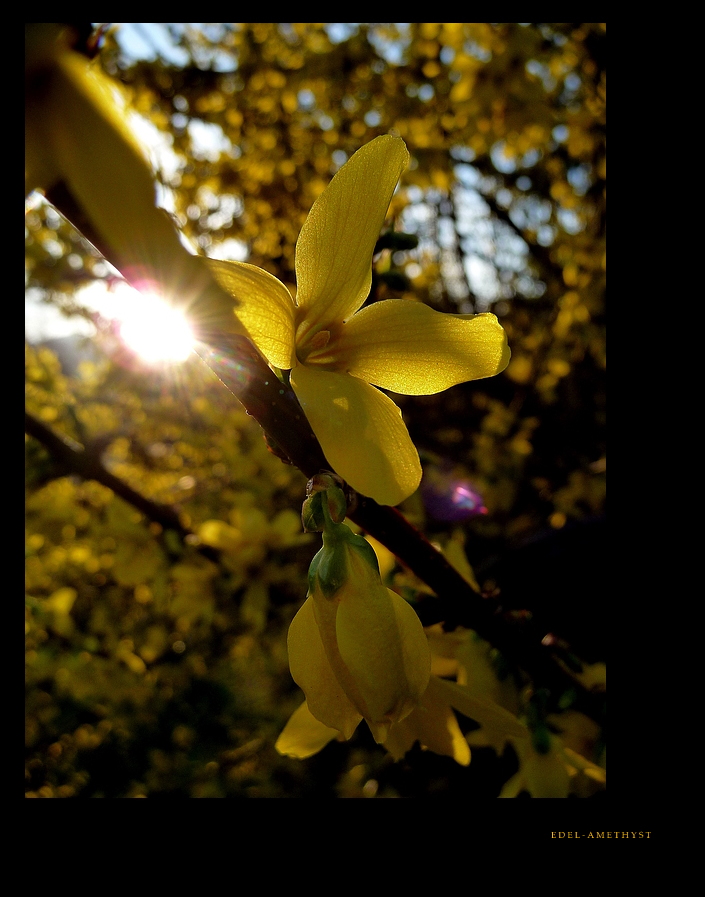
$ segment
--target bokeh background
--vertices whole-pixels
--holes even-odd
[[[370,302],[400,297],[452,313],[495,312],[507,331],[513,359],[504,374],[427,397],[396,397],[424,463],[423,487],[400,509],[440,547],[461,545],[480,585],[517,616],[530,613],[590,664],[605,662],[605,24],[594,23],[106,23],[101,32],[97,61],[127,95],[133,127],[151,151],[159,200],[197,251],[212,257],[247,260],[293,285],[295,241],[310,206],[345,160],[369,139],[391,132],[404,138],[413,159],[389,208],[390,231],[378,243]],[[117,273],[41,195],[31,193],[26,202],[26,403],[32,424],[26,439],[26,791],[32,797],[495,797],[519,765],[514,752],[477,748],[467,769],[417,747],[395,764],[361,726],[349,744],[333,743],[308,761],[282,758],[272,745],[302,696],[288,674],[286,628],[305,596],[307,567],[320,542],[300,528],[306,478],[269,451],[258,426],[196,355],[155,362],[125,337],[129,298]],[[47,432],[72,439],[92,463],[127,485],[122,495],[52,448]],[[423,585],[381,553],[389,584],[409,594]],[[150,510],[165,506],[179,514],[180,531]]]

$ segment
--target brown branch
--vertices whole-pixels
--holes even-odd
[[[582,689],[559,665],[550,649],[541,644],[546,632],[535,627],[531,622],[521,625],[508,623],[495,604],[479,596],[431,543],[394,508],[379,505],[372,499],[351,493],[350,519],[385,546],[436,593],[436,597],[425,598],[416,608],[424,624],[443,622],[448,630],[461,625],[472,629],[502,652],[508,660],[531,675],[537,684],[551,688],[557,697],[570,688],[579,695],[580,710],[599,720],[601,713],[601,701]],[[202,326],[198,330],[200,356],[261,426],[270,443],[281,457],[300,469],[309,479],[322,470],[332,470],[290,386],[278,379],[256,347],[245,337]],[[110,249],[97,238],[89,221],[64,183],[47,192],[47,199],[110,261]],[[126,486],[89,459],[83,461],[85,473],[103,482],[105,475],[124,493]],[[66,456],[67,447],[58,445],[54,442],[59,452]],[[176,523],[173,511],[166,519]],[[145,504],[141,495],[137,500]]]
[[[554,261],[549,248],[544,247],[530,239],[527,233],[514,222],[508,210],[501,207],[494,196],[488,192],[479,191],[482,198],[489,208],[493,216],[509,228],[526,243],[532,256],[541,269],[540,273],[546,278],[550,275],[562,283],[562,268]]]
[[[162,504],[149,499],[135,490],[122,480],[107,470],[98,457],[70,438],[56,433],[29,412],[25,411],[25,432],[42,443],[64,470],[86,479],[93,480],[105,486],[142,513],[150,520],[156,522],[165,530],[174,531],[182,541],[193,533],[183,525],[176,511],[171,506]],[[218,553],[206,546],[200,546],[201,551],[212,560],[218,560]]]

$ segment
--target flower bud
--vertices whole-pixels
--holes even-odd
[[[302,523],[305,532],[320,532],[331,527],[331,524],[342,524],[347,514],[347,499],[343,489],[343,480],[331,473],[321,472],[310,479],[307,484],[306,492],[307,496],[302,507]]]
[[[362,717],[366,720],[376,740],[383,743],[392,724],[406,717],[418,704],[428,684],[430,673],[430,652],[427,639],[418,617],[408,603],[382,583],[373,549],[362,537],[355,535],[343,524],[324,531],[324,546],[314,559],[309,574],[309,594],[307,600],[291,624],[288,641],[290,667],[293,678],[305,693],[310,711],[317,720],[349,737]]]

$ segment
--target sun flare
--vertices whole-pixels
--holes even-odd
[[[148,363],[183,361],[188,357],[193,347],[194,336],[183,314],[170,307],[160,298],[149,294],[140,294],[138,303],[133,307],[127,306],[119,324],[120,334],[124,344]]]
[[[99,312],[104,319],[113,321],[120,338],[127,348],[148,364],[184,362],[194,348],[194,335],[187,320],[181,312],[171,307],[161,297],[147,291],[139,292],[126,284],[119,284],[108,290],[95,288],[83,292],[82,301]]]

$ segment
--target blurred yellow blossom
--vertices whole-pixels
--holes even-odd
[[[512,798],[524,791],[534,798],[567,798],[569,794],[582,790],[581,796],[588,796],[587,790],[596,790],[605,784],[606,778],[605,770],[564,745],[559,736],[549,735],[549,746],[547,751],[537,751],[531,740],[512,742],[519,760],[519,770],[504,785],[499,795],[500,798]]]
[[[427,689],[420,703],[408,717],[392,726],[384,745],[395,759],[399,759],[418,741],[422,747],[442,755],[450,756],[462,765],[469,765],[471,754],[469,745],[458,724],[454,710],[504,737],[513,737],[520,740],[527,737],[528,732],[522,723],[506,710],[490,701],[472,695],[469,689],[451,681],[431,675]]]

